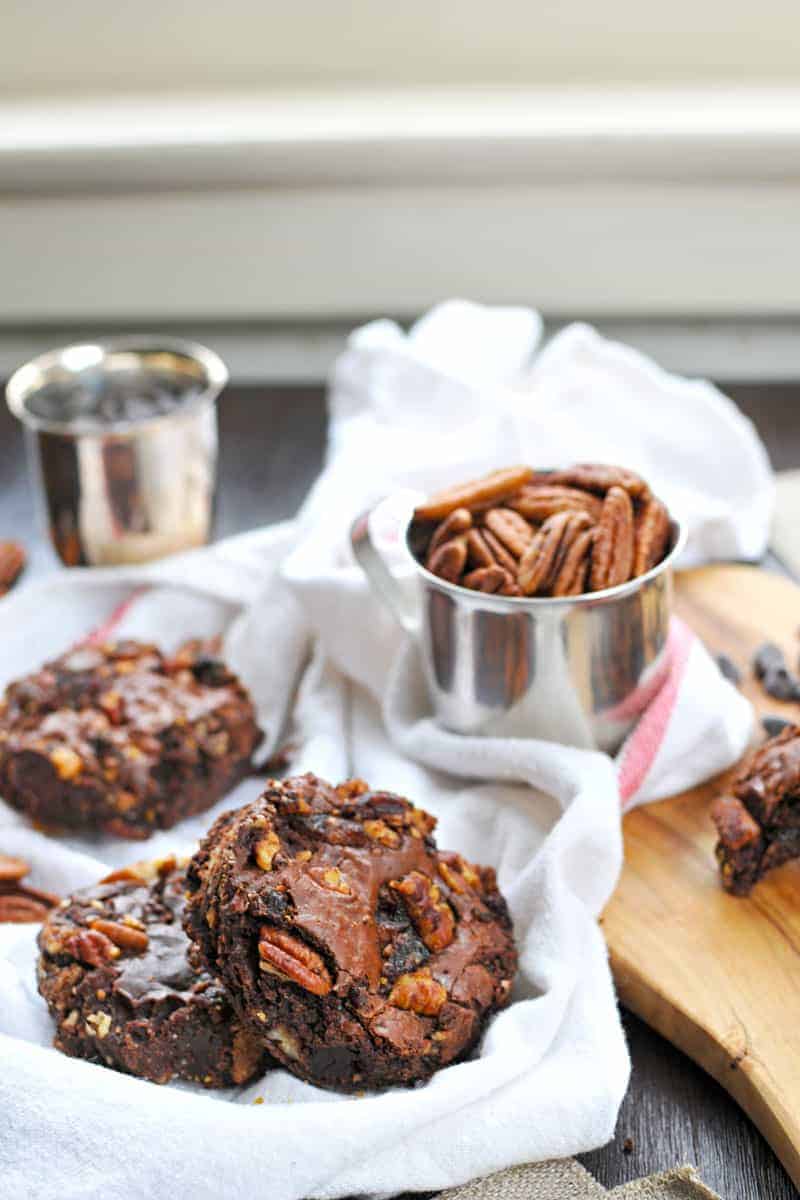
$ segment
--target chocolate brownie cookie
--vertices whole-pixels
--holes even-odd
[[[431,836],[436,819],[395,794],[370,790],[363,781],[352,780],[336,788],[311,774],[270,783],[259,800],[218,819],[190,865],[186,925],[209,969],[219,976],[242,1020],[292,1073],[319,1086],[348,1090],[415,1084],[473,1048],[490,1014],[507,1003],[517,963],[509,914],[491,869],[472,866],[456,854],[439,853]]]
[[[152,645],[128,641],[75,649],[7,688],[0,710],[0,797],[42,824],[100,830],[125,838],[145,838],[155,829],[168,829],[186,816],[207,809],[245,775],[260,735],[250,697],[236,677],[200,642],[190,642],[171,658]]]
[[[716,853],[720,866],[722,883],[726,890],[744,896],[766,872],[800,855],[800,726],[790,725],[747,757],[733,779],[729,792],[717,798],[711,812],[719,835]]]
[[[39,935],[38,987],[58,1025],[54,1043],[61,1052],[118,1069],[163,1084],[175,1077],[217,1087],[244,1083],[264,1071],[266,1058],[261,1047],[238,1023],[219,983],[190,959],[191,947],[181,923],[186,882],[184,869],[171,858],[151,863],[140,863],[116,872],[96,886],[82,890],[61,903],[48,917]]]

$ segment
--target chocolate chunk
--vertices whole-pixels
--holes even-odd
[[[770,738],[776,736],[792,723],[778,716],[768,715],[761,718],[761,724],[766,733]]]
[[[765,691],[773,698],[786,701],[800,699],[800,680],[785,666],[769,668],[762,677],[762,684]]]
[[[754,654],[752,662],[754,674],[758,680],[764,679],[768,672],[774,671],[785,667],[785,657],[783,651],[777,644],[767,642],[761,645]]]
[[[720,654],[716,656],[717,664],[722,675],[735,686],[739,686],[742,679],[741,673],[736,665],[731,658],[724,654]]]

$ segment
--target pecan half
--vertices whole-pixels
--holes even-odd
[[[261,969],[293,982],[316,996],[328,995],[332,987],[332,980],[321,956],[299,939],[279,929],[265,925],[260,927],[258,949]]]
[[[580,531],[590,524],[589,514],[567,510],[553,515],[546,520],[520,562],[517,582],[525,595],[545,594],[549,589],[561,565],[562,555]]]
[[[466,565],[467,553],[466,539],[463,535],[442,544],[429,559],[426,564],[427,570],[448,582],[457,583]]]
[[[670,535],[670,519],[666,508],[657,497],[653,496],[643,503],[635,522],[634,539],[633,576],[636,577],[648,571],[664,558]]]
[[[546,485],[565,485],[605,495],[613,486],[621,487],[633,498],[643,498],[649,495],[649,487],[643,478],[631,470],[625,468],[604,464],[587,463],[575,465],[566,469],[537,473],[534,482]]]
[[[447,516],[456,509],[462,507],[470,509],[496,502],[515,492],[532,478],[533,472],[530,467],[518,466],[496,471],[480,479],[446,489],[435,494],[415,510],[414,519],[420,521],[439,520]]]
[[[434,953],[442,950],[452,943],[455,930],[455,919],[449,904],[442,896],[439,888],[434,881],[420,871],[414,871],[398,881],[393,881],[388,885],[402,897],[410,918],[426,947]]]
[[[13,923],[42,922],[48,915],[48,906],[32,897],[20,893],[0,894],[0,923]]]
[[[512,578],[516,577],[518,562],[501,541],[488,529],[483,529],[481,532],[485,543],[491,554],[495,563],[508,571]]]
[[[109,961],[119,957],[121,951],[106,935],[97,930],[83,930],[70,936],[65,945],[66,951],[74,957],[89,966],[100,966]]]
[[[254,848],[254,856],[257,864],[261,870],[269,872],[272,868],[274,858],[281,848],[280,840],[275,830],[269,830],[256,844]]]
[[[148,948],[149,940],[147,933],[143,930],[128,924],[124,924],[109,920],[98,918],[90,922],[90,928],[102,934],[121,949],[130,951],[134,953],[142,953]]]
[[[26,561],[26,554],[24,548],[17,541],[0,541],[0,595],[5,594],[13,585],[24,568]]]
[[[553,597],[580,595],[585,589],[594,536],[592,529],[583,529],[570,539],[564,538],[569,543],[565,546],[562,542],[562,557],[551,587],[551,593]]]
[[[495,593],[505,584],[511,581],[509,573],[497,565],[478,568],[465,576],[462,581],[463,585],[468,588],[486,593]]]
[[[426,567],[430,562],[431,558],[439,547],[452,538],[468,531],[472,525],[472,516],[467,508],[458,508],[436,527],[429,543],[427,552]]]
[[[561,485],[550,486],[538,484],[525,487],[507,501],[508,506],[529,520],[540,523],[555,513],[567,509],[587,512],[594,521],[599,520],[602,504],[598,497],[588,491]]]
[[[497,566],[496,560],[492,554],[486,541],[483,531],[473,528],[467,533],[467,545],[468,563],[475,568]]]
[[[389,1003],[405,1010],[409,1010],[423,1016],[437,1016],[447,999],[447,992],[443,985],[432,978],[427,967],[420,970],[402,975],[397,979],[388,996]]]
[[[593,591],[616,586],[627,581],[631,577],[634,547],[634,525],[633,508],[629,492],[615,484],[609,490],[604,501],[601,519],[595,529],[590,574],[590,584]]]
[[[0,882],[17,882],[26,876],[30,870],[29,864],[24,860],[18,857],[0,854]]]
[[[527,549],[533,539],[534,531],[525,519],[519,513],[507,508],[494,508],[486,512],[483,519],[485,525],[503,544],[515,558],[520,559]]]
[[[381,819],[371,819],[363,821],[363,829],[369,838],[388,848],[396,848],[400,843],[401,839],[400,834],[394,830]]]

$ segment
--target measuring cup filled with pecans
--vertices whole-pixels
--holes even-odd
[[[507,468],[435,494],[417,507],[404,533],[419,585],[412,601],[389,570],[370,537],[368,512],[355,521],[351,534],[354,552],[372,585],[419,644],[434,714],[439,723],[455,732],[501,736],[529,736],[613,752],[621,743],[668,672],[672,566],[684,543],[681,528],[641,476],[624,468],[599,464],[584,464],[541,472],[525,466]]]

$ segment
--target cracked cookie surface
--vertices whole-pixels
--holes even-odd
[[[517,964],[511,922],[491,869],[473,866],[458,855],[438,851],[433,840],[434,818],[393,793],[371,790],[359,779],[334,787],[310,774],[270,783],[260,799],[217,820],[190,865],[186,926],[207,966],[221,979],[239,1016],[283,1065],[301,1078],[324,1087],[353,1090],[415,1084],[473,1049],[490,1014],[507,1003]]]
[[[264,1072],[268,1058],[238,1020],[218,982],[190,957],[191,945],[181,925],[186,883],[184,868],[171,859],[136,864],[113,873],[106,881],[80,891],[62,902],[48,917],[39,935],[38,987],[56,1024],[55,1047],[68,1055],[103,1064],[160,1084],[177,1077],[213,1088],[241,1084]]]

